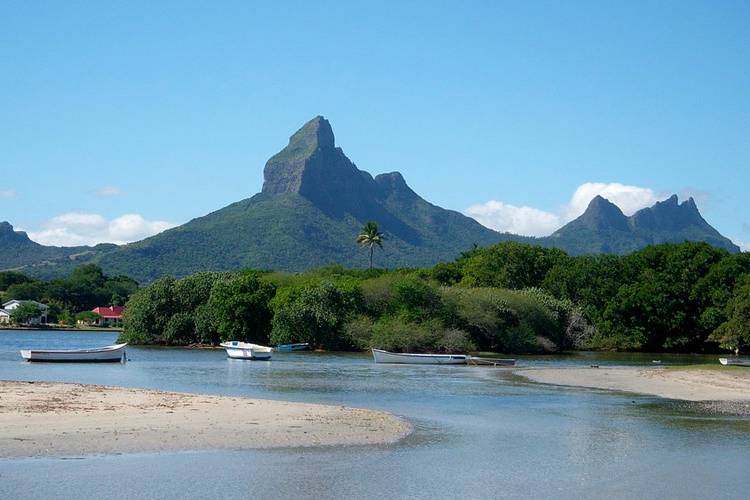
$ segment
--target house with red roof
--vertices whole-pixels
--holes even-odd
[[[124,306],[117,306],[101,307],[93,308],[92,312],[96,313],[99,317],[96,321],[96,326],[121,326],[123,315],[125,308]]]

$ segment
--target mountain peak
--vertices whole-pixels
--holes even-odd
[[[291,192],[301,193],[303,185],[303,177],[310,164],[315,162],[315,157],[326,156],[336,156],[335,139],[331,125],[324,117],[319,115],[315,117],[306,123],[290,137],[288,145],[278,153],[269,159],[264,168],[264,182],[262,192],[276,194]]]
[[[287,149],[289,148],[313,152],[317,149],[329,149],[335,147],[335,137],[330,123],[323,116],[319,115],[309,121],[290,137]]]
[[[602,196],[598,195],[592,199],[583,215],[579,218],[589,227],[604,228],[625,229],[627,225],[627,219],[619,207]]]
[[[0,222],[0,238],[3,238],[4,241],[11,240],[25,241],[29,240],[27,233],[23,231],[16,231],[12,225],[8,221]]]

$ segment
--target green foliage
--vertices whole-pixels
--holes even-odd
[[[356,313],[361,304],[361,295],[357,289],[343,289],[331,283],[324,283],[320,285],[303,287],[294,291],[286,296],[283,301],[276,302],[271,339],[272,343],[277,344],[300,342],[307,342],[316,347],[331,349],[341,349],[351,347],[344,333],[344,326],[349,316]]]
[[[740,277],[737,281],[732,297],[727,303],[725,315],[727,319],[710,335],[709,340],[719,343],[722,348],[737,351],[747,349],[750,345],[750,272]]]
[[[382,249],[384,239],[384,235],[379,230],[378,223],[370,221],[364,225],[356,239],[356,242],[361,246],[369,249],[369,269],[373,269],[373,251],[376,246]]]
[[[207,303],[198,306],[195,310],[194,317],[195,335],[193,342],[204,344],[210,344],[214,345],[220,342],[220,335],[217,328],[217,319],[215,313]]]
[[[40,306],[32,302],[24,302],[11,311],[10,318],[11,322],[17,325],[21,325],[29,323],[32,320],[41,316],[42,312]]]
[[[177,312],[170,318],[165,327],[163,337],[165,344],[182,345],[192,343],[195,337],[195,323],[193,315],[189,312]]]
[[[393,309],[404,318],[411,321],[419,321],[440,316],[442,305],[441,298],[437,288],[430,283],[415,277],[407,277],[397,281],[393,285]]]
[[[372,341],[373,327],[374,323],[372,319],[366,315],[356,315],[348,320],[344,326],[344,337],[346,342],[354,348],[361,350],[369,349],[372,345]]]
[[[428,352],[463,353],[476,349],[466,333],[458,329],[446,328],[439,320],[435,319],[419,322],[414,322],[399,316],[384,316],[373,324],[370,346],[395,352]]]
[[[12,285],[16,285],[33,281],[33,279],[21,273],[13,271],[4,271],[0,273],[0,291],[5,291],[8,287]]]
[[[83,311],[75,314],[75,321],[83,323],[89,325],[94,324],[101,316],[92,311]]]
[[[148,287],[140,290],[133,295],[128,302],[123,318],[123,332],[120,336],[120,341],[136,344],[148,344],[164,342],[164,331],[174,311],[174,290],[175,282],[174,278],[168,276],[157,280]]]
[[[544,248],[515,242],[506,242],[488,247],[479,249],[462,262],[462,278],[461,283],[466,286],[475,286],[519,289],[537,286],[543,281],[546,275],[553,266],[566,258],[566,254],[561,250]]]
[[[215,328],[219,335],[220,341],[237,340],[264,344],[268,342],[272,316],[269,304],[277,289],[270,283],[264,280],[255,273],[247,273],[229,279],[216,281],[212,287],[208,301],[208,307],[212,312]]]
[[[136,293],[129,301],[123,337],[135,343],[212,343],[232,339],[274,343],[306,342],[323,349],[364,349],[372,347],[400,350],[459,352],[471,348],[499,352],[534,352],[585,348],[631,350],[700,350],[743,346],[743,286],[739,277],[750,272],[750,258],[743,254],[734,256],[703,243],[668,244],[651,247],[627,256],[599,256],[569,257],[555,250],[503,242],[494,247],[473,249],[452,262],[429,269],[377,270],[349,269],[329,265],[303,273],[246,271],[239,273],[199,273],[181,280],[163,279]],[[97,283],[96,272],[83,272]],[[27,282],[14,284],[8,288],[34,285]]]
[[[34,300],[51,306],[55,305],[56,310],[50,310],[50,316],[64,315],[69,318],[76,313],[83,311],[89,311],[97,306],[118,305],[124,304],[128,297],[138,289],[138,284],[132,279],[122,276],[106,276],[98,266],[91,264],[87,264],[74,269],[68,277],[46,281],[34,281],[25,277],[21,278],[12,274],[6,281],[10,283],[3,295],[4,302],[11,299],[26,300]]]

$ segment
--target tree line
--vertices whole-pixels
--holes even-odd
[[[12,299],[37,301],[49,306],[48,321],[74,325],[77,319],[91,319],[91,310],[98,306],[123,305],[138,288],[138,282],[126,276],[106,276],[101,268],[93,264],[87,264],[74,269],[68,277],[46,281],[37,280],[15,271],[0,272],[0,300],[4,303]],[[23,315],[16,313],[20,317],[35,317],[31,307],[25,307]]]
[[[140,344],[157,343],[179,345],[195,343],[214,344],[229,339],[275,344],[306,341],[322,349],[352,350],[376,347],[397,351],[462,352],[466,351],[537,352],[577,349],[668,351],[710,351],[720,349],[742,349],[750,346],[750,254],[732,254],[704,243],[663,244],[649,247],[626,256],[603,255],[572,257],[562,251],[506,241],[493,246],[469,250],[454,261],[424,269],[362,270],[331,266],[302,273],[265,272],[254,270],[229,273],[199,273],[180,280],[165,276],[133,295],[129,301],[121,340]]]

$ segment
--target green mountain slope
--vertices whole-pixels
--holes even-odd
[[[27,234],[22,231],[15,231],[12,225],[7,222],[0,222],[0,270],[17,269],[41,277],[49,277],[68,272],[76,266],[91,260],[102,254],[114,249],[117,245],[107,244],[101,244],[94,247],[85,246],[67,247],[45,246],[30,240]]]

